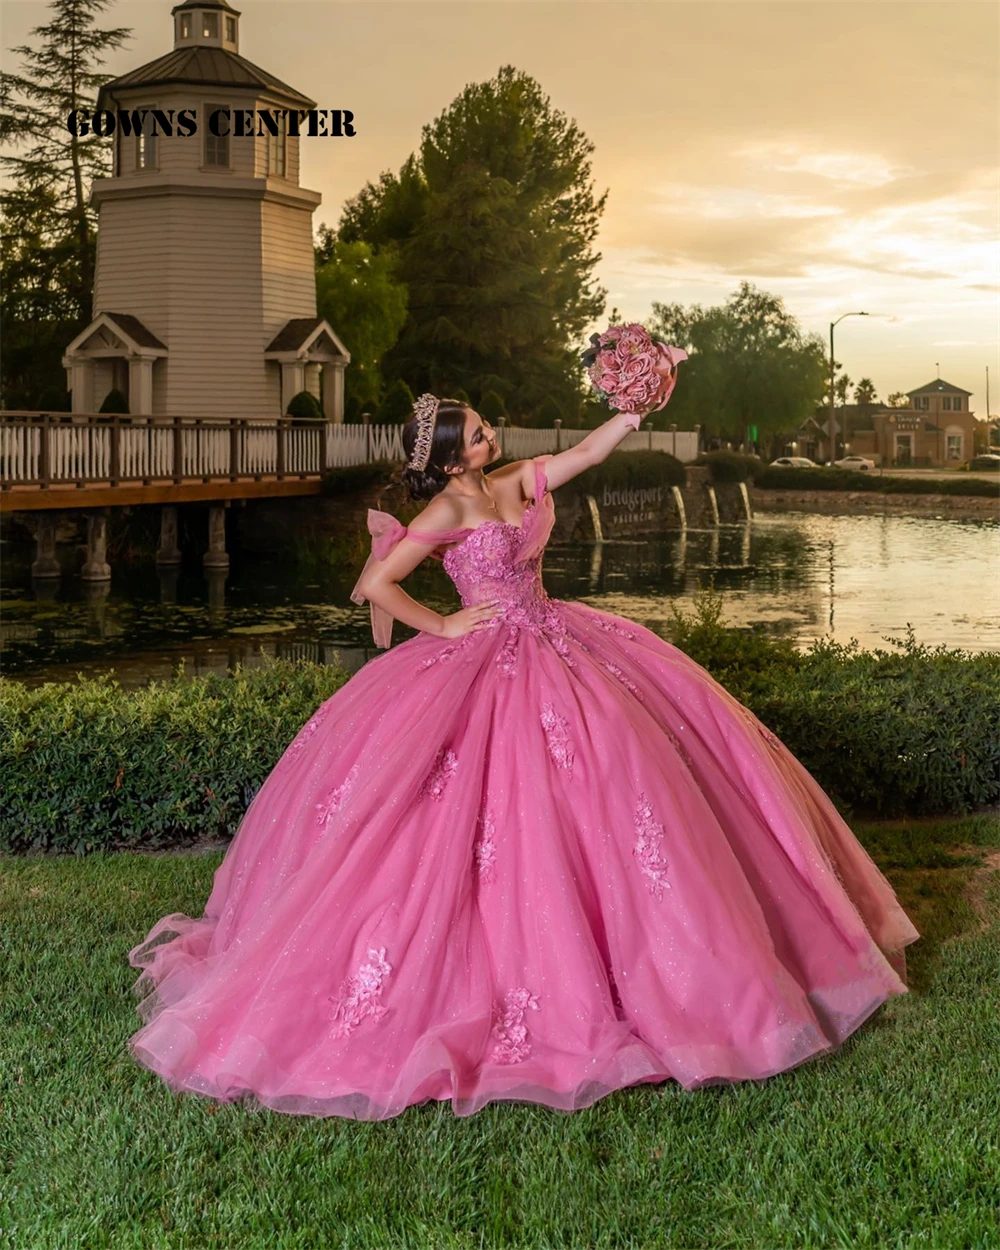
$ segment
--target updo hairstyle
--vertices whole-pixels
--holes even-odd
[[[410,500],[429,500],[444,488],[450,478],[443,469],[459,464],[464,447],[464,430],[469,404],[451,398],[442,398],[438,405],[428,463],[422,471],[409,467],[419,428],[416,416],[410,416],[403,428],[401,438],[406,464],[393,475],[391,481],[404,487]]]

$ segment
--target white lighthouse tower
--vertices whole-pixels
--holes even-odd
[[[141,135],[116,134],[113,177],[95,180],[90,199],[99,212],[92,322],[68,345],[63,359],[75,412],[95,412],[112,387],[126,393],[132,414],[272,417],[284,413],[291,396],[304,389],[321,399],[327,421],[343,421],[343,372],[351,357],[329,324],[317,316],[312,221],[321,194],[299,186],[300,142],[282,121],[279,133],[213,136],[207,122],[213,110],[310,109],[316,103],[238,54],[240,13],[224,0],[187,0],[172,9],[174,50],[101,87],[97,109],[147,110]],[[153,111],[195,110],[198,132],[167,134]]]

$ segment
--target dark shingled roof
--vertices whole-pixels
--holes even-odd
[[[967,395],[971,395],[972,391],[967,391],[939,378],[923,386],[905,393],[911,396],[917,394],[933,391],[945,391]]]
[[[289,320],[264,350],[267,351],[293,351],[300,347],[305,340],[320,323],[325,320],[322,316],[299,318]]]
[[[147,346],[169,350],[136,316],[107,311],[102,313],[113,321],[140,346]]]
[[[285,95],[303,108],[316,108],[315,102],[240,55],[218,47],[200,45],[175,49],[160,58],[139,67],[102,86],[98,94],[97,110],[106,109],[108,95],[118,95],[124,89],[186,83],[236,88],[266,89]]]
[[[226,0],[184,0],[184,2],[176,5],[170,10],[172,16],[181,11],[192,9],[221,9],[236,16],[241,16],[240,11],[235,10]]]

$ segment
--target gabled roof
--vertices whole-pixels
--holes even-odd
[[[139,345],[166,349],[166,345],[161,341],[134,315],[106,311],[105,315],[113,321]]]
[[[290,319],[267,346],[264,351],[293,351],[299,348],[309,336],[325,319],[319,316]]]
[[[969,396],[973,393],[949,383],[943,379],[939,378],[921,387],[905,392],[910,396],[926,392],[943,392],[958,393]]]
[[[351,355],[325,318],[320,315],[302,318],[293,318],[287,322],[264,349],[265,356],[272,359],[281,358],[278,354],[283,354],[285,359],[293,356],[302,358],[311,353],[315,354],[325,335],[329,346],[322,349],[328,359],[340,359],[346,364],[350,363]],[[328,354],[334,352],[333,358]]]
[[[132,351],[142,348],[149,349],[152,354],[164,356],[168,354],[168,347],[134,315],[100,311],[83,330],[79,332],[64,350],[67,355],[79,351],[84,344],[103,327],[114,336],[124,343],[127,350]]]
[[[96,105],[98,110],[106,109],[108,95],[120,95],[122,90],[176,84],[192,84],[270,91],[283,95],[304,108],[316,108],[315,102],[240,55],[220,47],[201,45],[193,45],[176,49],[101,86]]]

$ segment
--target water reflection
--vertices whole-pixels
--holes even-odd
[[[550,546],[545,557],[545,583],[553,597],[580,600],[626,616],[664,634],[671,602],[689,609],[697,591],[712,585],[723,593],[724,622],[744,628],[759,622],[769,633],[790,637],[801,649],[823,635],[869,647],[886,646],[885,637],[903,638],[910,623],[920,643],[1000,651],[1000,527],[997,523],[900,516],[834,516],[784,513],[759,515],[748,525],[673,532],[637,540]],[[262,654],[342,663],[353,672],[373,655],[367,606],[358,608],[347,599],[358,569],[336,568],[305,574],[287,563],[233,558],[230,569],[201,570],[195,562],[181,567],[113,569],[111,583],[84,583],[78,575],[65,575],[61,581],[31,580],[31,545],[4,544],[0,629],[4,673],[33,683],[113,670],[123,685],[169,677],[182,657],[187,675],[262,663]],[[456,610],[454,590],[437,562],[428,560],[406,581],[408,593],[442,612]],[[409,638],[414,631],[396,622],[394,639]]]

